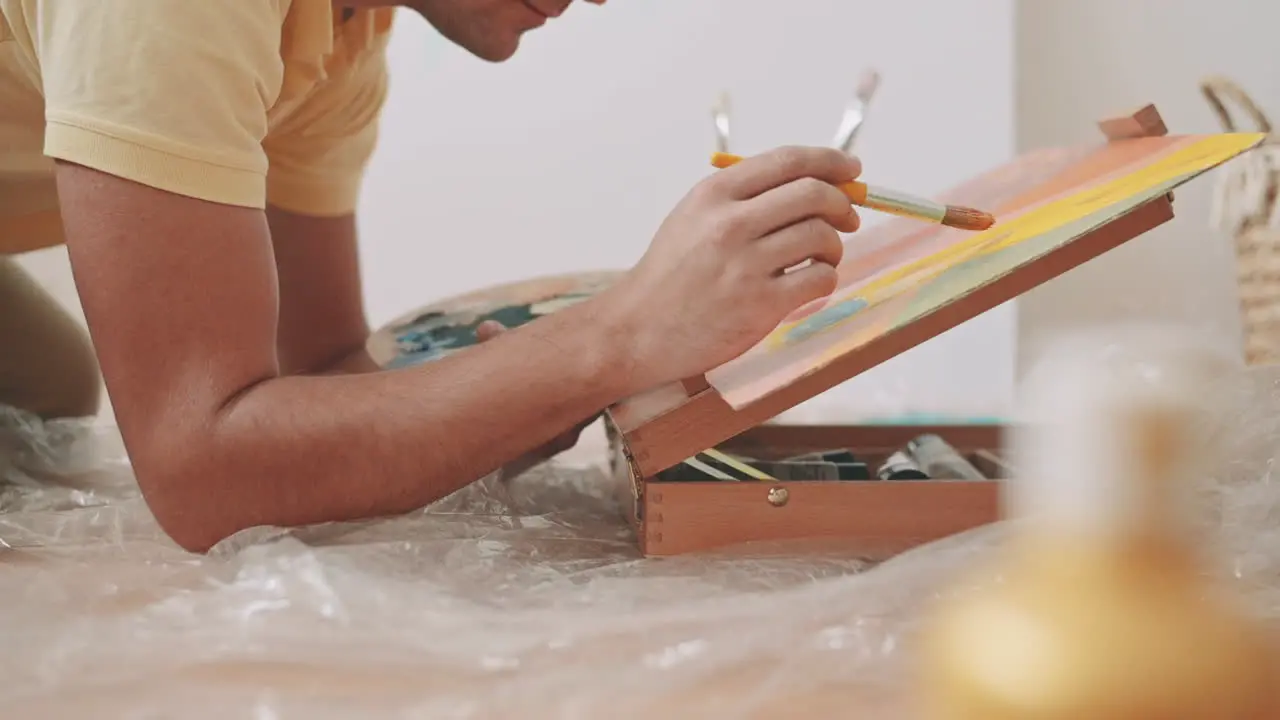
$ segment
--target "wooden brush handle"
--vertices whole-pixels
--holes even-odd
[[[853,204],[861,206],[865,204],[867,198],[868,186],[860,181],[850,181],[837,186],[850,200]],[[715,152],[712,156],[711,164],[715,167],[721,169],[727,168],[743,160],[741,156],[723,152]]]

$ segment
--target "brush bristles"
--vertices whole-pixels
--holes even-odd
[[[855,97],[863,103],[869,103],[876,92],[880,82],[880,76],[878,72],[874,70],[869,70],[864,72],[855,91]]]
[[[995,219],[991,214],[971,208],[947,205],[942,224],[947,226],[972,231],[980,231],[988,229],[995,224]]]

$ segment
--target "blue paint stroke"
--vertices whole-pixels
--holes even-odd
[[[869,305],[863,297],[856,297],[845,300],[816,312],[798,323],[787,332],[784,339],[786,343],[794,343],[802,341],[822,332],[839,323],[855,315]]]
[[[396,356],[386,364],[388,368],[401,368],[437,360],[476,344],[478,340],[476,330],[484,321],[496,321],[511,330],[556,310],[542,311],[547,302],[568,300],[589,297],[589,293],[565,293],[540,302],[500,306],[484,312],[467,311],[458,313],[427,312],[395,328]]]

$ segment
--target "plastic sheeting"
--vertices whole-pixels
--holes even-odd
[[[75,423],[40,424],[9,410],[0,413],[0,692],[0,717],[384,718],[583,718],[912,717],[911,643],[922,612],[947,587],[954,570],[965,569],[1007,537],[1008,524],[995,525],[918,549],[872,569],[853,558],[733,555],[642,560],[598,469],[545,466],[507,484],[491,477],[418,513],[395,519],[284,531],[257,528],[229,539],[205,557],[182,552],[161,533],[138,494],[114,430]],[[1280,614],[1280,492],[1271,476],[1280,399],[1273,372],[1259,370],[1233,377],[1214,401],[1232,459],[1204,487],[1204,514],[1219,575],[1239,587],[1253,608],[1273,623]]]

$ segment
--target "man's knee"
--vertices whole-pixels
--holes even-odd
[[[92,345],[86,333],[78,332],[66,339],[66,345],[60,349],[59,357],[52,362],[56,366],[50,377],[51,382],[45,384],[42,397],[35,398],[37,407],[31,410],[45,419],[92,416],[98,412],[101,404],[101,384],[100,371]]]
[[[0,257],[0,349],[0,402],[35,414],[46,419],[89,416],[97,413],[101,402],[100,371],[89,336],[81,324],[71,317],[11,259]]]

